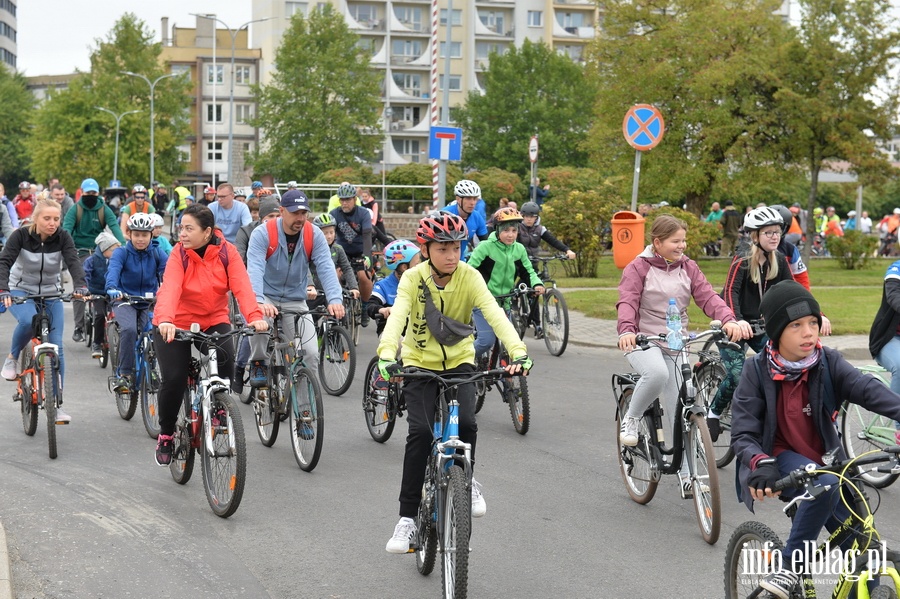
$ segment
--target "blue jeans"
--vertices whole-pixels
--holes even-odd
[[[490,352],[496,340],[496,336],[491,326],[487,322],[479,308],[473,309],[473,323],[476,329],[476,337],[474,344],[476,359],[483,354]],[[510,312],[506,311],[508,318]]]
[[[881,350],[875,358],[877,363],[891,373],[890,389],[894,392],[900,394],[900,336],[895,335]],[[900,430],[900,422],[895,422],[896,429]]]
[[[38,313],[33,300],[29,300],[23,304],[13,304],[9,309],[10,313],[17,319],[17,325],[13,333],[10,353],[17,359],[20,353],[28,344],[32,337],[32,319]],[[60,379],[64,382],[65,363],[62,339],[63,337],[64,315],[62,301],[57,299],[45,302],[50,319],[49,342],[57,345],[60,369]],[[11,290],[11,295],[21,297],[28,295],[25,291]]]
[[[123,376],[133,374],[135,366],[135,354],[134,350],[138,332],[144,330],[149,314],[148,309],[138,308],[129,304],[120,304],[114,307],[115,318],[119,328],[119,356],[118,375]]]

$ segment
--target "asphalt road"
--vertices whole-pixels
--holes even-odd
[[[396,522],[405,422],[400,422],[386,445],[373,442],[365,429],[360,404],[362,372],[376,345],[373,329],[363,330],[355,383],[344,397],[327,397],[324,454],[314,473],[304,473],[295,465],[286,436],[268,450],[258,442],[249,406],[242,406],[248,447],[248,484],[239,511],[227,521],[216,517],[206,504],[198,462],[192,481],[181,487],[153,459],[154,442],[146,434],[137,415],[130,423],[120,419],[105,382],[110,370],[101,370],[83,345],[68,342],[66,404],[74,423],[58,430],[60,458],[48,460],[44,420],[33,438],[23,435],[18,404],[9,401],[14,385],[0,380],[0,519],[6,527],[17,598],[193,597],[352,598],[439,597],[440,571],[424,578],[415,571],[414,556],[389,555],[383,550]],[[654,500],[642,507],[628,499],[617,468],[610,374],[626,366],[620,352],[571,346],[562,358],[549,357],[542,342],[528,341],[537,366],[529,380],[532,402],[532,430],[524,437],[514,432],[506,406],[494,391],[480,415],[477,478],[484,486],[488,515],[474,521],[469,590],[472,598],[643,597],[721,598],[724,549],[734,527],[753,516],[733,498],[733,464],[720,472],[724,514],[719,544],[709,547],[700,537],[691,502],[680,500],[674,477],[665,477]],[[899,486],[883,492],[879,522],[885,538],[900,539]],[[775,503],[756,510],[784,538],[789,524]],[[9,340],[14,320],[8,314],[0,317],[0,337]]]

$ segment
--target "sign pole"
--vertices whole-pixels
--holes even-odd
[[[536,203],[537,189],[536,181],[537,165],[539,151],[538,136],[537,133],[530,139],[529,146],[529,159],[531,163],[531,201]]]
[[[639,181],[642,152],[638,150],[636,150],[633,184],[633,189],[631,203],[631,211],[635,213],[637,206],[637,202]]]

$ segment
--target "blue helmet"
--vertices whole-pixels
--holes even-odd
[[[385,247],[383,252],[385,264],[390,271],[395,271],[400,264],[408,263],[413,260],[419,252],[419,248],[412,242],[404,239],[400,239],[391,242]]]
[[[99,194],[100,190],[99,186],[96,180],[92,178],[88,178],[82,181],[81,188],[82,192],[89,192],[93,191]]]

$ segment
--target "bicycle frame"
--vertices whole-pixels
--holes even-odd
[[[873,415],[872,420],[865,428],[865,436],[876,442],[889,446],[896,443],[896,439],[897,427],[878,426],[873,422],[879,419],[878,415]],[[887,387],[891,387],[889,383],[881,374],[887,372],[883,367],[875,365],[867,365],[856,368],[861,372],[866,373],[877,379]]]

